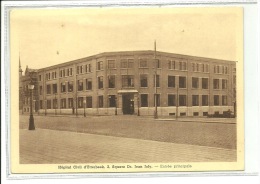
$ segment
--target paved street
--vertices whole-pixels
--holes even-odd
[[[67,131],[62,131],[42,129],[38,129],[34,131],[29,131],[26,129],[20,129],[20,164],[42,164],[75,163],[143,163],[152,162],[157,163],[166,162],[206,162],[229,161],[236,161],[236,150],[232,149],[226,149],[210,147],[171,143],[137,139],[99,135],[84,133],[79,133]]]
[[[236,124],[234,123],[235,119],[210,119],[212,118],[196,119],[186,118],[179,121],[171,120],[167,119],[163,120],[155,120],[151,117],[135,116],[125,116],[89,116],[85,118],[81,116],[80,117],[70,116],[34,116],[36,128],[77,132],[94,134],[99,135],[106,135],[118,137],[122,137],[146,140],[152,140],[162,142],[168,142],[175,143],[196,145],[214,147],[232,149],[236,149]],[[20,118],[20,129],[27,129],[29,117],[28,115],[22,115]]]

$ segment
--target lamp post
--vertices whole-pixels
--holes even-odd
[[[55,95],[55,115],[57,115],[57,103],[56,92]]]
[[[46,108],[47,106],[47,100],[43,100],[45,101],[45,117],[47,114]]]
[[[117,115],[117,96],[115,96],[115,115]]]
[[[140,116],[139,105],[139,96],[137,99],[137,108],[138,106],[137,116]]]
[[[86,111],[85,113],[86,104],[86,100],[83,101],[84,109],[84,117],[86,117]]]
[[[31,80],[31,82],[28,86],[29,89],[31,94],[30,97],[31,95],[30,106],[30,111],[29,126],[29,130],[35,130],[34,120],[33,115],[33,108],[32,110],[33,104],[32,106],[33,100],[33,92],[34,86],[32,82]]]

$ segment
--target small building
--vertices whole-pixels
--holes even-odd
[[[26,69],[25,73],[25,77],[22,77],[23,91],[28,81],[28,74],[32,72],[35,84],[34,97],[35,110],[42,114],[83,114],[85,109],[86,114],[102,115],[127,114],[153,115],[157,108],[158,116],[176,116],[176,112],[180,116],[206,116],[209,114],[222,114],[229,110],[234,111],[235,93],[236,84],[234,83],[236,63],[235,61],[231,61],[161,52],[149,51],[139,51],[107,52],[71,61],[56,65],[35,70]]]

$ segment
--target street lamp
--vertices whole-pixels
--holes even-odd
[[[84,117],[86,117],[86,111],[85,113],[86,104],[86,100],[83,101],[84,107]]]
[[[47,100],[43,100],[45,101],[45,117],[47,114],[47,109],[46,111],[47,107]]]
[[[57,115],[57,103],[56,92],[55,95],[55,115]]]
[[[33,115],[32,105],[33,101],[33,92],[34,86],[32,82],[31,80],[31,82],[28,86],[29,89],[31,94],[30,97],[31,95],[30,106],[30,111],[29,126],[29,130],[35,130],[34,120]]]
[[[117,96],[115,96],[115,115],[117,115]]]
[[[137,108],[138,106],[137,116],[140,116],[139,105],[139,96],[137,99]]]

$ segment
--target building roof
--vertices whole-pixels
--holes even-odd
[[[52,68],[58,67],[62,67],[76,63],[85,62],[86,60],[97,59],[103,57],[117,55],[134,55],[139,54],[154,55],[154,51],[152,50],[140,50],[138,51],[122,51],[108,52],[104,52],[86,57],[74,60],[69,61],[59,64],[54,65],[39,69],[39,71]],[[156,56],[158,57],[162,56],[175,58],[174,57],[181,59],[193,60],[208,61],[225,62],[235,62],[235,61],[219,59],[210,58],[194,56],[181,54],[172,53],[159,51],[156,51]]]

